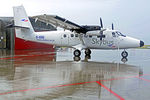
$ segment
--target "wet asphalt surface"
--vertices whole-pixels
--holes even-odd
[[[129,53],[129,57],[122,62],[121,59],[122,59],[120,55],[121,51],[115,50],[105,51],[107,50],[93,50],[90,57],[85,56],[83,50],[81,58],[74,58],[72,54],[73,50],[69,49],[59,50],[56,52],[51,52],[48,50],[33,50],[17,51],[13,52],[5,50],[0,50],[0,100],[149,100],[150,98],[149,91],[150,93],[150,50],[143,49],[139,49],[127,50]]]

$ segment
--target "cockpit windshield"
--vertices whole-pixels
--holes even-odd
[[[116,31],[116,33],[120,36],[127,37],[121,33],[122,32]]]
[[[125,37],[127,37],[120,32],[118,31],[114,32],[112,32],[112,36],[115,37],[121,36]]]

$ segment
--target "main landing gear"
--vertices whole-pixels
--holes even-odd
[[[75,61],[79,61],[81,58],[80,59],[81,51],[77,49],[74,51],[74,59]],[[91,58],[90,53],[91,55],[91,50],[89,49],[85,49],[85,58],[90,59]]]
[[[74,56],[76,57],[80,57],[81,53],[81,51],[77,49],[77,50],[74,51]]]
[[[74,59],[73,57],[74,61],[80,61],[81,57],[80,59],[81,51],[77,49],[74,51]]]
[[[89,49],[85,49],[85,53],[86,55],[90,55],[91,54],[91,50]]]
[[[77,49],[74,51],[74,56],[76,57],[80,57],[81,53],[81,51]],[[90,55],[91,54],[91,50],[89,49],[85,49],[85,55]]]

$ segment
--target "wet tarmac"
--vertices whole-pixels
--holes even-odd
[[[92,50],[92,56],[88,57],[82,54],[81,58],[74,58],[72,54],[73,50],[69,49],[64,50],[59,50],[56,52],[51,52],[48,50],[27,50],[23,51],[23,50],[13,52],[5,50],[0,50],[0,100],[149,100],[150,96],[149,94],[150,86],[150,69],[149,65],[150,61],[150,50],[146,49],[138,49],[128,50],[129,56],[127,59],[121,60],[122,59],[120,55],[121,51],[116,50],[112,51],[98,50]]]

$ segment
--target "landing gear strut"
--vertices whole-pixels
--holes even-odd
[[[76,57],[80,57],[81,53],[80,50],[75,50],[74,53],[75,58]]]
[[[121,54],[123,58],[127,58],[128,54],[129,53],[124,50]]]

